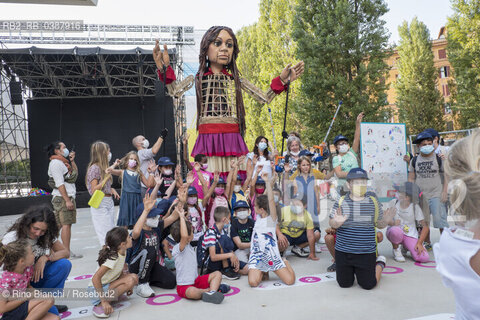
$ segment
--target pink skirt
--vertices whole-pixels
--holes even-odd
[[[218,157],[238,157],[245,155],[249,152],[247,147],[240,133],[212,133],[204,134],[200,133],[197,138],[195,145],[192,151],[192,157],[194,157],[198,154],[203,154],[209,157],[217,156]]]

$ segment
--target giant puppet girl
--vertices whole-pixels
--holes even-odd
[[[230,168],[230,160],[249,153],[243,138],[245,131],[245,112],[242,94],[243,89],[261,104],[269,104],[275,96],[286,89],[286,84],[295,80],[304,72],[304,65],[302,61],[293,66],[289,65],[282,71],[281,75],[273,79],[267,93],[263,92],[239,75],[236,61],[239,51],[237,40],[232,30],[224,26],[213,26],[206,32],[201,41],[199,59],[199,68],[194,81],[192,75],[181,82],[177,82],[175,74],[169,63],[169,59],[166,44],[162,53],[158,41],[153,51],[153,55],[157,68],[157,72],[160,80],[165,80],[168,93],[171,97],[179,98],[191,84],[191,81],[195,82],[197,102],[197,124],[198,136],[192,152],[193,157],[198,154],[205,154],[208,158],[208,170],[224,173],[228,172]]]

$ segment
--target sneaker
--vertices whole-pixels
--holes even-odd
[[[327,272],[335,272],[336,270],[336,264],[335,262],[327,268]]]
[[[143,284],[138,284],[136,290],[137,295],[142,296],[140,297],[147,298],[152,297],[156,294],[155,293],[148,283],[141,283]]]
[[[70,255],[69,259],[72,260],[83,258],[83,255],[79,254],[78,255],[74,253],[71,251],[70,250]]]
[[[386,257],[382,256],[378,256],[376,260],[376,265],[380,265],[382,267],[382,271],[385,268],[386,264]]]
[[[405,247],[405,246],[402,245],[400,246],[402,255],[405,256],[407,255],[408,251]]]
[[[225,294],[229,292],[231,288],[228,284],[223,284],[222,282],[219,287],[218,292],[222,292],[220,293]]]
[[[323,233],[322,235],[318,242],[320,244],[325,244],[325,239]]]
[[[299,257],[308,257],[309,253],[304,250],[304,248],[297,247],[295,244],[290,251]]]
[[[208,291],[210,292],[206,292],[202,293],[202,300],[206,302],[217,304],[220,304],[224,299],[224,295],[220,292],[212,291]]]
[[[321,253],[322,251],[322,245],[319,243],[315,243],[315,252],[317,253]]]
[[[402,256],[401,248],[396,248],[398,249],[393,249],[393,252],[394,260],[398,262],[405,262],[405,259],[403,255]]]
[[[432,251],[432,244],[429,242],[423,242],[423,244],[426,250],[428,251]]]
[[[65,305],[55,305],[55,306],[57,309],[59,313],[63,313],[67,311],[68,311],[68,307]]]
[[[100,305],[96,305],[98,306],[94,306],[92,311],[94,316],[98,318],[109,318],[109,315],[105,314],[104,311],[103,307]]]
[[[240,275],[236,272],[234,272],[231,268],[227,268],[222,270],[222,278],[230,280],[236,280],[240,278]]]

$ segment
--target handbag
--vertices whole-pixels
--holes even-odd
[[[89,206],[97,209],[99,206],[105,195],[105,193],[101,191],[103,188],[105,184],[111,177],[111,175],[107,175],[102,182],[100,190],[99,190],[96,190],[91,197],[88,203]]]

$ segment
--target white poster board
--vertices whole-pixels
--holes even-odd
[[[401,184],[408,180],[408,166],[402,157],[407,153],[406,136],[406,128],[405,124],[397,123],[374,123],[362,122],[361,127],[360,150],[362,168],[367,171],[371,182],[371,186],[382,203],[388,201],[393,197],[394,193],[393,184]]]

